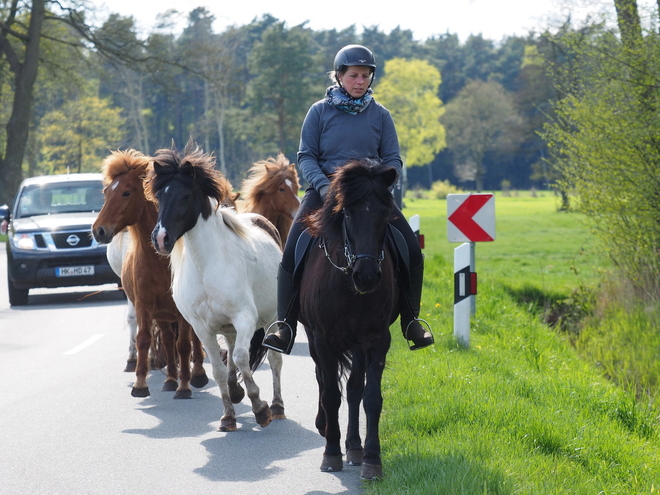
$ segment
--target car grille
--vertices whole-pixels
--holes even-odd
[[[90,231],[78,231],[76,232],[52,233],[51,236],[57,249],[69,249],[86,248],[92,246],[92,236]]]

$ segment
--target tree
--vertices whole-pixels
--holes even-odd
[[[9,9],[3,11],[4,17],[0,31],[0,49],[13,76],[13,100],[11,114],[6,125],[6,144],[4,155],[0,157],[0,174],[3,178],[4,186],[0,191],[0,204],[10,202],[22,179],[21,169],[27,141],[31,110],[33,101],[33,91],[38,72],[41,35],[46,12],[44,0],[33,0],[29,7],[20,7],[18,0],[13,0]],[[27,21],[27,29],[24,22]]]
[[[314,83],[314,69],[318,64],[311,51],[311,36],[308,30],[302,26],[296,26],[290,29],[286,28],[283,21],[270,27],[264,32],[260,41],[255,44],[248,60],[250,71],[254,77],[248,85],[246,98],[250,106],[250,113],[254,120],[254,134],[262,145],[261,151],[268,153],[285,152],[290,149],[297,149],[301,124],[308,107],[322,92]]]
[[[65,102],[61,109],[49,112],[42,118],[40,135],[42,142],[42,172],[48,174],[69,172],[97,172],[103,159],[109,152],[107,143],[118,143],[122,138],[122,129],[124,122],[119,109],[110,107],[107,100],[100,99],[95,96],[87,96],[79,99]]]
[[[512,149],[519,143],[521,138],[519,130],[524,122],[516,110],[512,98],[499,83],[491,81],[472,80],[462,89],[456,98],[448,104],[442,121],[446,127],[448,146],[454,157],[454,166],[455,174],[461,181],[474,180],[477,191],[483,190],[483,178],[486,172],[483,161],[488,153],[502,153]]]
[[[391,111],[396,126],[401,149],[402,158],[406,167],[430,165],[437,153],[446,146],[444,128],[440,121],[444,108],[441,101],[437,96],[441,82],[440,72],[426,61],[396,58],[386,62],[385,67],[386,74],[380,81],[375,90],[377,100]]]
[[[561,39],[563,48],[576,62],[572,64],[570,74],[559,73],[560,89],[565,96],[555,104],[556,118],[544,131],[544,137],[549,143],[563,177],[559,184],[573,194],[575,208],[587,215],[602,246],[622,275],[645,297],[660,299],[660,121],[656,108],[660,92],[656,82],[660,77],[660,40],[655,32],[642,33],[635,0],[616,0],[619,32],[603,27],[585,32],[565,33]]]

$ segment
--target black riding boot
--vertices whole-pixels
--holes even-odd
[[[400,307],[402,331],[405,338],[413,342],[409,350],[417,350],[429,346],[434,343],[434,338],[426,321],[419,318],[419,314],[421,299],[424,264],[423,260],[420,265],[410,269],[410,286],[404,287],[405,284],[401,284],[401,303]]]
[[[270,349],[287,354],[290,354],[295,339],[296,333],[298,310],[298,289],[294,281],[294,276],[283,268],[280,263],[278,274],[278,290],[277,299],[278,319],[272,326],[277,325],[278,329],[276,332],[267,334],[262,343],[262,345]]]

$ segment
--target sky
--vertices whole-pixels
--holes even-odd
[[[133,15],[143,33],[153,31],[157,15],[171,9],[179,10],[183,27],[188,12],[198,6],[205,6],[216,18],[214,28],[218,33],[232,25],[241,26],[249,23],[255,18],[268,13],[291,27],[307,21],[309,27],[315,30],[342,29],[354,25],[358,28],[378,26],[379,30],[388,33],[396,27],[412,30],[414,39],[422,42],[432,36],[447,33],[457,34],[462,42],[471,34],[482,34],[484,38],[498,42],[509,35],[525,35],[531,30],[539,32],[551,22],[566,18],[566,3],[574,6],[586,0],[406,0],[398,1],[380,0],[368,2],[331,2],[320,0],[251,0],[224,1],[217,0],[94,0],[90,2],[100,7],[99,14],[102,21],[110,11],[126,16]],[[593,3],[603,3],[603,0],[589,0]],[[612,0],[605,3],[614,4]]]

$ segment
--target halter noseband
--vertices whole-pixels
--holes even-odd
[[[352,270],[355,263],[360,259],[372,259],[377,262],[379,269],[384,257],[384,251],[385,239],[383,239],[380,254],[378,257],[371,254],[353,254],[350,243],[345,220],[346,217],[345,212],[342,221],[342,226],[344,245],[344,255],[347,261],[347,266],[343,267],[336,264],[331,258],[329,252],[328,254],[326,243],[322,237],[319,241],[319,247],[324,249],[325,256],[331,264],[334,267],[341,271],[345,274],[349,274]]]

